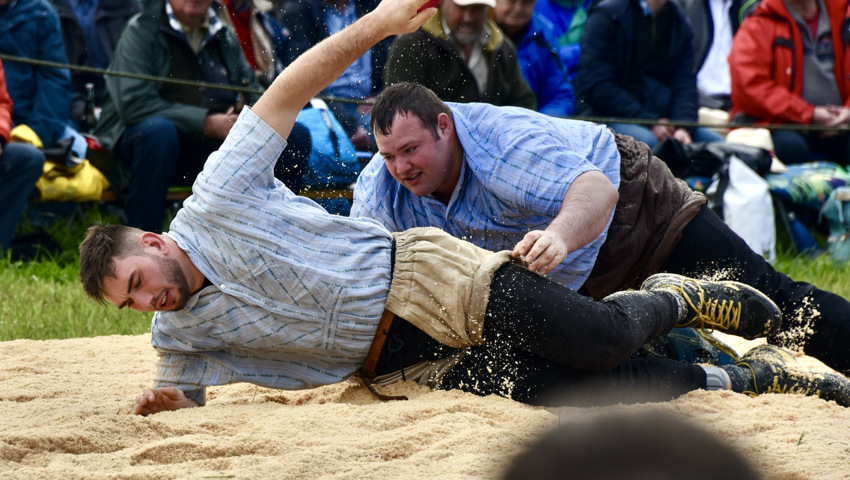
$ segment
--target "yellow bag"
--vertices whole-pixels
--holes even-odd
[[[109,183],[105,176],[85,159],[73,167],[58,164],[47,160],[44,165],[42,175],[35,184],[41,195],[38,201],[83,202],[100,201],[103,191],[109,188]],[[42,142],[36,133],[29,127],[25,125],[16,125],[10,133],[10,141],[27,143],[43,150]]]
[[[35,184],[41,195],[38,201],[86,202],[100,201],[103,191],[109,188],[109,182],[103,174],[87,160],[82,160],[79,164],[73,167],[68,167],[45,161],[43,174]]]
[[[18,142],[27,143],[36,147],[36,148],[43,149],[43,144],[39,137],[31,128],[24,124],[14,126],[10,132],[10,142]]]

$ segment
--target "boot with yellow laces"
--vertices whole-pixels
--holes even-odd
[[[676,327],[689,327],[711,331],[715,330],[749,339],[770,336],[777,332],[781,323],[781,311],[767,296],[749,285],[732,281],[720,281],[698,280],[676,274],[660,273],[647,278],[640,289],[654,291],[660,290],[672,292],[682,307],[679,321]]]
[[[752,396],[769,393],[796,394],[810,396],[816,396],[825,400],[831,400],[844,407],[850,406],[850,379],[833,372],[815,372],[803,369],[798,363],[795,356],[788,350],[772,345],[760,345],[747,352],[736,365],[727,365],[722,367],[729,375],[732,390]]]

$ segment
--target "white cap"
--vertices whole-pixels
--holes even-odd
[[[451,0],[456,4],[460,6],[464,6],[480,4],[486,5],[492,8],[496,7],[496,0]]]

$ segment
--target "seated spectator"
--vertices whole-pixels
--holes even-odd
[[[121,33],[130,18],[141,10],[139,0],[50,0],[59,15],[66,54],[70,64],[106,70],[110,62]],[[95,98],[94,103],[97,108],[102,106],[105,89],[103,76],[95,73],[72,70],[73,100],[71,106],[70,118],[80,131],[91,131],[96,123],[97,118],[86,118],[86,84],[92,83]]]
[[[495,0],[440,0],[439,12],[414,32],[400,36],[393,42],[384,74],[384,82],[386,86],[404,82],[416,83],[428,87],[444,100],[456,102],[482,102],[500,106],[517,106],[533,109],[537,106],[534,93],[523,78],[519,65],[515,48],[495,22],[488,17],[489,10],[497,5]]]
[[[576,111],[581,115],[638,119],[650,122],[646,124],[610,123],[609,127],[618,133],[628,135],[653,147],[663,140],[673,137],[681,143],[721,141],[720,135],[706,128],[686,128],[671,126],[676,121],[695,122],[698,118],[696,78],[692,68],[694,59],[691,29],[680,8],[667,0],[600,0],[591,6],[580,44],[581,56],[575,85],[577,101]]]
[[[587,11],[593,0],[538,0],[534,8],[534,13],[547,19],[553,24],[553,34],[559,47],[578,44],[587,18]]]
[[[579,42],[587,17],[587,10],[593,0],[538,0],[534,8],[534,14],[548,20],[553,26],[552,31],[562,64],[568,71],[570,82],[573,86],[580,52]]]
[[[69,116],[72,94],[70,75],[67,69],[40,66],[19,62],[7,61],[4,66],[8,93],[14,105],[12,120],[15,126],[25,124],[33,130],[45,148],[55,147],[57,141],[70,137],[82,138],[69,126],[70,120]],[[0,0],[0,53],[32,59],[67,64],[58,15],[52,5],[46,0]],[[84,148],[74,152],[82,158],[86,152]]]
[[[264,87],[268,87],[285,66],[286,44],[291,34],[288,28],[281,24],[272,13],[273,5],[269,0],[224,0],[214,3],[219,17],[238,38],[245,58],[254,70],[260,83]]]
[[[210,153],[217,150],[237,118],[235,110],[239,95],[234,91],[203,88],[114,76],[106,76],[107,93],[102,113],[95,133],[103,147],[114,150],[119,170],[129,170],[129,181],[121,181],[121,175],[111,175],[112,187],[123,197],[127,224],[160,231],[164,215],[163,206],[170,185],[191,185]],[[142,13],[131,20],[119,40],[110,70],[237,86],[260,88],[256,75],[245,59],[236,36],[225,27],[211,6],[213,0],[151,0]],[[277,177],[295,191],[299,191],[309,153],[309,132],[301,128],[294,130],[289,146],[279,160],[275,170]],[[250,104],[258,95],[248,95]]]
[[[674,0],[682,9],[689,21],[694,37],[694,68],[697,78],[698,103],[700,107],[727,111],[731,109],[730,94],[731,90],[729,68],[727,58],[731,48],[733,36],[739,27],[744,15],[743,6],[746,0]]]
[[[35,183],[41,175],[45,158],[43,153],[35,147],[25,143],[8,143],[12,126],[12,113],[13,105],[6,88],[5,76],[2,62],[0,62],[0,186],[0,205],[4,205],[0,210],[0,255],[10,247],[14,233],[28,198],[35,191]]]
[[[497,0],[497,6],[493,11],[495,21],[516,47],[519,64],[525,79],[536,95],[538,111],[549,115],[563,117],[572,115],[574,107],[573,91],[568,72],[559,56],[559,51],[553,33],[553,24],[546,18],[533,13],[536,0]]]
[[[292,35],[288,42],[285,64],[289,64],[301,54],[327,37],[339,31],[359,18],[375,9],[380,2],[376,0],[291,0],[281,10],[280,20],[291,29]],[[345,70],[343,74],[322,91],[320,95],[336,97],[356,101],[372,100],[383,88],[383,71],[392,38],[386,38],[374,46]],[[328,106],[340,122],[358,150],[367,151],[372,149],[373,142],[370,124],[371,114],[371,105],[362,103],[338,101],[327,101]]]
[[[846,22],[850,16],[846,11],[846,3],[833,0],[764,0],[738,30],[732,45],[729,61],[731,76],[732,113],[734,121],[780,124],[819,125],[842,127],[850,126],[850,56],[847,52]],[[847,166],[850,153],[850,136],[845,132],[828,131],[784,130],[775,129],[771,133],[776,156],[785,163],[809,162],[814,154],[821,155],[836,163]]]

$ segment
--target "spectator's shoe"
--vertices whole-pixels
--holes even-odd
[[[748,379],[742,393],[754,396],[766,393],[790,393],[811,396],[816,396],[825,400],[831,400],[845,407],[850,406],[850,380],[840,374],[829,372],[812,372],[800,368],[794,355],[786,349],[771,345],[760,345],[746,353],[736,365],[742,367]]]
[[[689,327],[711,331],[715,330],[751,339],[773,335],[778,331],[781,323],[781,312],[772,300],[754,288],[738,282],[697,280],[680,275],[661,272],[650,277],[641,285],[641,290],[655,290],[662,289],[679,293],[687,310],[685,318],[678,323],[676,327]]]

